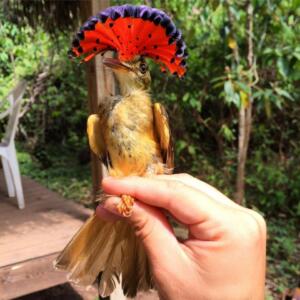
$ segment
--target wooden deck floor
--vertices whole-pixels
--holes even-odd
[[[6,197],[7,194],[3,176],[0,176],[0,300],[12,299],[16,297],[37,291],[65,282],[66,278],[65,274],[53,271],[52,262],[57,255],[91,213],[91,211],[79,205],[65,199],[56,193],[51,191],[32,180],[28,178],[23,178],[23,182],[26,205],[25,210],[19,210],[15,199]]]
[[[62,284],[66,282],[66,273],[55,271],[52,264],[53,260],[64,247],[70,239],[92,212],[78,204],[66,199],[42,186],[36,182],[28,178],[22,177],[26,205],[24,210],[19,210],[17,207],[16,199],[7,197],[6,189],[4,179],[0,169],[0,300],[4,300],[13,299],[25,295],[29,295],[23,299],[53,299],[47,296],[42,297],[39,291]],[[87,291],[82,288],[76,287],[76,299],[90,300],[95,299],[96,290],[91,290]],[[139,293],[135,300],[158,300],[157,293],[153,291],[148,293]],[[111,299],[116,300],[126,299],[118,286]],[[54,299],[75,299],[74,295],[69,297],[64,295]]]

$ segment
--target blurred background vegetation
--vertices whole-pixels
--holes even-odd
[[[279,295],[288,288],[296,286],[300,277],[300,200],[300,0],[210,1],[154,0],[145,2],[169,12],[183,33],[189,51],[188,72],[184,80],[178,80],[161,73],[156,66],[152,66],[152,98],[165,104],[168,110],[176,144],[176,172],[190,173],[215,186],[230,197],[259,212],[266,218],[268,225],[268,277],[267,281],[268,299],[279,299]],[[68,60],[67,53],[74,30],[63,30],[58,27],[47,31],[41,26],[34,24],[7,9],[6,5],[0,5],[0,100],[20,78],[28,79],[29,85],[18,135],[18,153],[22,174],[35,179],[66,197],[84,203],[88,202],[91,188],[89,154],[85,131],[87,115],[87,90],[84,66],[75,64]],[[245,178],[245,189],[238,180]],[[124,1],[113,1],[112,4],[124,4]],[[246,172],[244,177],[242,168],[244,163]],[[138,5],[142,1],[130,1]]]

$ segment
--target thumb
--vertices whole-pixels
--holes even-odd
[[[171,253],[181,255],[182,257],[182,250],[178,243],[171,226],[163,213],[158,209],[135,200],[131,216],[123,219],[128,221],[132,226],[137,236],[142,242],[152,265],[158,262],[161,264],[161,257],[165,257],[163,263],[166,267],[175,264],[177,255],[168,255]],[[115,214],[118,214],[117,207],[121,200],[119,197],[112,196],[106,200],[103,206],[106,210]]]

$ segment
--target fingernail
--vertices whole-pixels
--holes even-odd
[[[96,215],[102,219],[106,220],[107,221],[116,221],[122,219],[119,215],[116,214],[109,211],[102,206],[104,205],[98,205],[98,207],[96,209]]]
[[[133,209],[133,204],[135,203],[132,203],[132,205],[122,201],[123,200],[119,197],[114,197],[116,196],[108,198],[103,205],[103,207],[112,213],[122,217],[130,217],[132,213]]]
[[[121,216],[121,215],[118,210],[117,207],[121,201],[122,200],[118,197],[109,197],[102,205],[102,207],[107,210],[116,215]]]

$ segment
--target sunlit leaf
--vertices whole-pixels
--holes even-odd
[[[232,96],[234,93],[234,89],[231,81],[229,80],[230,81],[226,81],[224,85],[224,89],[225,93],[229,96]]]
[[[196,153],[196,149],[193,145],[189,145],[188,148],[189,155],[190,154],[194,156]]]
[[[250,87],[246,84],[245,83],[240,81],[236,81],[235,84],[245,93],[250,94],[251,90],[250,92]]]
[[[282,96],[288,99],[293,101],[295,100],[287,91],[282,89],[278,87],[275,87],[274,89],[278,95],[279,94],[281,96]]]
[[[277,63],[277,67],[279,72],[282,76],[286,78],[288,76],[289,70],[289,66],[287,61],[284,57],[280,56],[279,58],[278,56]]]
[[[178,153],[179,154],[182,150],[186,148],[187,144],[187,142],[183,140],[178,140],[176,143],[176,149]]]
[[[185,93],[182,99],[184,101],[182,102],[187,102],[190,96],[190,94],[189,93]]]
[[[231,129],[225,124],[223,124],[220,129],[220,133],[224,136],[225,139],[230,142],[236,139],[235,138],[235,137]]]
[[[249,94],[246,93],[242,90],[239,92],[242,106],[247,107],[249,104]]]
[[[239,94],[235,92],[232,82],[229,80],[224,83],[225,101],[229,104],[233,103],[236,107],[240,107],[240,99]]]
[[[234,38],[229,36],[228,41],[228,47],[232,49],[236,49],[237,48],[237,44]]]

